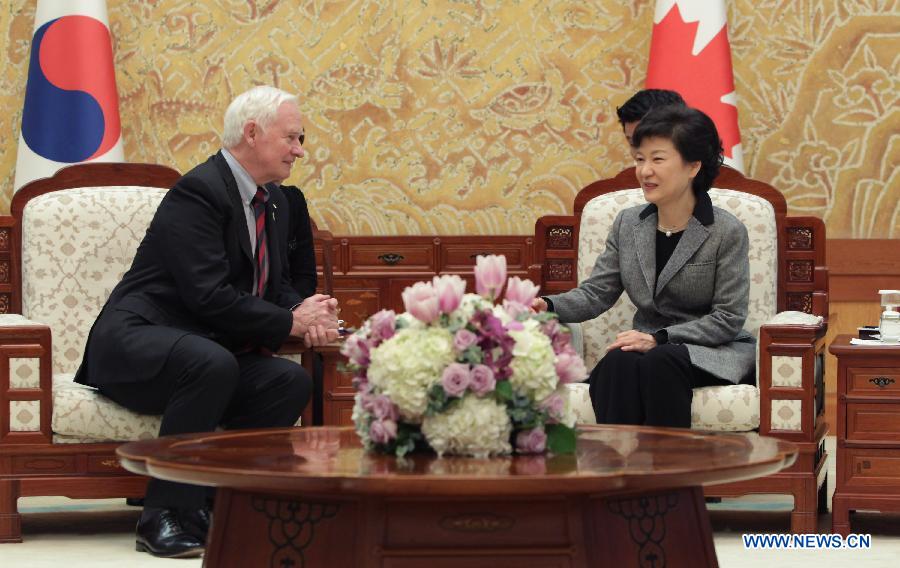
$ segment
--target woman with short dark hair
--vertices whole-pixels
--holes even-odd
[[[650,111],[637,125],[632,138],[636,175],[648,204],[620,211],[590,277],[570,292],[536,299],[534,309],[555,311],[563,322],[580,322],[595,318],[613,306],[624,290],[637,308],[632,329],[619,334],[590,376],[590,394],[598,422],[690,427],[693,387],[738,383],[754,374],[756,340],[742,328],[747,316],[749,297],[749,237],[743,223],[731,214],[712,205],[708,192],[722,165],[722,144],[712,120],[701,111],[683,106],[665,106]]]

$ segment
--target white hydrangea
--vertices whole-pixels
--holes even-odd
[[[427,395],[432,386],[440,383],[444,368],[454,361],[453,337],[447,329],[435,327],[429,327],[424,329],[404,328],[370,352],[370,364],[367,375],[369,382],[381,392],[386,395],[398,406],[401,417],[409,422],[418,423],[427,407]]]
[[[396,316],[396,322],[405,324],[404,328],[409,329],[424,329],[428,325],[410,314],[405,312]],[[368,325],[368,319],[367,322]]]
[[[509,334],[515,341],[513,352],[514,357],[510,365],[512,372],[510,379],[511,385],[516,392],[528,396],[531,400],[538,401],[543,400],[557,388],[558,378],[555,368],[555,356],[550,339],[540,330],[538,321],[532,320],[527,320],[523,323],[524,329],[516,331],[510,331]]]
[[[368,449],[372,447],[373,445],[369,436],[368,419],[368,413],[362,408],[362,399],[363,395],[361,392],[357,392],[354,397],[354,404],[352,412],[352,420],[354,424],[355,430],[359,436],[364,447]]]
[[[493,304],[478,294],[470,293],[466,293],[463,297],[458,308],[450,314],[450,321],[464,324],[469,322],[477,311],[493,308]]]
[[[512,425],[504,405],[497,402],[491,397],[480,398],[468,393],[453,409],[437,415],[425,417],[422,424],[422,431],[429,444],[440,456],[444,454],[469,455],[480,458],[511,453],[512,448],[509,442]]]

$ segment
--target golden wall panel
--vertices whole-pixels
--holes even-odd
[[[578,188],[627,166],[627,152],[613,111],[644,81],[654,2],[650,0],[235,0],[108,0],[127,160],[166,163],[185,171],[217,149],[223,111],[233,96],[256,84],[272,84],[300,94],[307,117],[307,157],[296,165],[290,182],[303,187],[319,224],[339,234],[529,234],[539,215],[569,212]],[[824,217],[831,237],[900,237],[899,104],[900,16],[897,0],[736,0],[728,7],[745,162],[750,175],[773,183],[786,194],[792,213]],[[33,18],[33,0],[9,0],[0,13],[0,25],[10,33],[0,38],[5,61],[0,77],[0,175],[0,209],[9,209]]]

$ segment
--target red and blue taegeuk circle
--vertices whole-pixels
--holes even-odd
[[[89,160],[104,154],[114,146],[120,137],[120,123],[113,65],[111,39],[107,27],[97,19],[80,15],[68,15],[44,23],[35,33],[31,53],[22,122],[22,135],[29,148],[38,155],[53,161],[71,163]]]

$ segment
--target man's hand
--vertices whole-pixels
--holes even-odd
[[[296,337],[303,337],[307,347],[324,345],[338,338],[338,323],[337,316],[338,308],[336,299],[323,294],[317,294],[307,298],[293,310],[293,322],[290,335]]]
[[[540,297],[535,297],[531,304],[531,309],[535,312],[539,313],[547,311],[548,307],[547,303],[544,299]]]
[[[607,352],[619,347],[623,351],[633,351],[643,353],[648,351],[657,345],[656,339],[652,335],[634,330],[630,330],[618,334],[616,340],[607,347]]]

